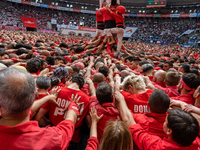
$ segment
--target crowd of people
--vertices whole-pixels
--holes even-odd
[[[67,149],[98,149],[132,149],[177,149],[198,149],[199,145],[199,117],[200,113],[199,102],[199,82],[200,53],[198,48],[186,48],[155,44],[149,44],[137,42],[124,41],[121,50],[117,51],[117,43],[111,44],[106,40],[110,39],[105,35],[96,38],[56,35],[43,33],[20,31],[14,31],[2,30],[0,34],[0,66],[1,70],[0,75],[0,112],[1,116],[0,123],[0,135],[1,139],[0,144],[2,149]]]
[[[145,43],[137,41],[122,41],[124,29],[124,17],[125,7],[119,6],[113,0],[110,6],[106,3],[102,3],[102,8],[96,11],[97,25],[97,33],[94,38],[88,37],[43,33],[26,31],[0,30],[0,37],[0,145],[2,150],[10,149],[31,150],[47,149],[78,150],[168,150],[198,150],[200,146],[199,132],[200,112],[200,53],[199,48],[187,48],[178,46],[164,45],[157,43]],[[173,29],[178,32],[185,28]],[[165,37],[165,31],[161,27],[161,31]]]

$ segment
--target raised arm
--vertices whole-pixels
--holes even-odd
[[[128,127],[134,124],[136,124],[136,122],[134,120],[133,116],[128,107],[125,100],[123,95],[120,92],[120,77],[117,73],[116,78],[115,88],[115,92],[114,96],[115,94],[116,105],[121,115],[122,120]]]

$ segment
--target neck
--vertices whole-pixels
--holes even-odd
[[[153,76],[153,74],[151,72],[147,73],[149,72],[145,73],[145,76]]]
[[[146,92],[148,90],[146,89],[142,90],[136,90],[135,89],[134,94],[141,94]]]
[[[184,89],[182,89],[180,95],[185,95],[189,93]]]
[[[78,83],[72,83],[67,87],[75,90],[80,90],[78,85],[76,84]]]
[[[46,94],[47,92],[47,90],[42,89],[38,89],[38,94]]]
[[[0,124],[6,126],[15,126],[21,124],[22,124],[29,121],[30,119],[29,113],[27,116],[27,113],[24,117],[21,112],[20,114],[12,114],[8,116],[3,116],[2,114],[2,118],[0,120]]]
[[[200,105],[200,99],[196,98],[195,100],[195,104],[193,105],[197,106]]]

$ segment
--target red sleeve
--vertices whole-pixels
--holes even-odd
[[[73,122],[70,120],[65,120],[61,122],[55,127],[53,128],[62,136],[61,149],[63,150],[68,148],[66,147],[68,147],[73,135],[75,127]]]
[[[104,13],[105,9],[105,8],[101,8],[99,11],[102,13]],[[108,8],[106,8],[106,9],[107,9]]]
[[[109,44],[107,44],[107,49],[106,50],[111,57],[113,58],[114,53],[111,52],[111,45]]]
[[[87,142],[87,146],[85,150],[97,150],[98,146],[99,143],[97,138],[96,137],[93,137],[89,138]]]
[[[50,109],[50,103],[48,102],[46,102],[41,108],[48,110]]]
[[[81,92],[82,91],[89,96],[90,96],[89,90],[89,86],[86,84],[81,88]]]
[[[129,129],[132,135],[132,138],[133,140],[140,150],[146,150],[146,149],[150,150],[154,150],[158,148],[158,143],[159,145],[162,141],[162,139],[160,137],[153,135],[148,134],[139,124],[134,124],[130,126]]]
[[[96,97],[97,96],[91,96],[90,99],[90,103],[89,110],[93,107],[99,104],[99,102]]]

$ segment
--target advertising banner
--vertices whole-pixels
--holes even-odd
[[[79,26],[78,29],[79,30],[89,31],[96,32],[96,28],[86,27]]]
[[[37,26],[34,18],[26,17],[22,17],[21,15],[21,18],[23,22],[25,27],[36,28],[37,28]]]
[[[122,37],[131,37],[133,33],[138,29],[134,27],[126,27],[126,29],[124,31],[124,36]]]

